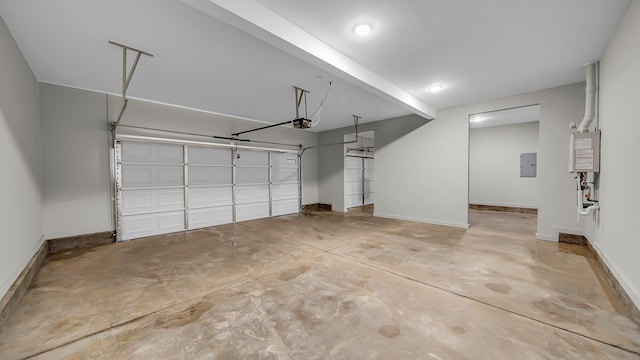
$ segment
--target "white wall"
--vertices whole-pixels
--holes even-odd
[[[118,114],[121,104],[119,97],[109,96],[109,103],[106,94],[61,86],[41,83],[40,88],[41,94],[42,132],[43,136],[42,149],[44,166],[43,213],[44,234],[48,238],[53,238],[113,230],[112,190],[109,133],[109,125]],[[224,136],[228,136],[233,132],[263,126],[263,123],[236,119],[204,112],[154,103],[130,100],[121,124]],[[317,143],[318,134],[307,131],[278,127],[246,135],[241,137],[259,141],[280,142],[289,144],[309,146]],[[303,204],[317,203],[317,151],[311,150],[305,153],[303,160]],[[203,141],[212,141],[212,138],[170,134],[145,130],[138,130],[121,126],[117,132],[122,133]],[[249,146],[278,148],[275,144],[242,143]]]
[[[471,129],[469,137],[469,203],[474,204],[531,208],[537,208],[538,188],[538,177],[520,177],[520,153],[538,153],[538,135],[539,122],[530,122],[528,123]]]
[[[0,227],[2,231],[0,238],[0,298],[5,294],[42,243],[41,206],[41,159],[39,110],[38,99],[38,83],[2,19],[0,19],[0,162],[4,167],[4,173],[0,180]]]
[[[43,228],[46,239],[105,231],[114,230],[111,202],[108,123],[107,116],[106,95],[102,94],[49,84],[40,83],[40,94],[43,158]]]
[[[557,232],[582,233],[583,227],[576,222],[574,180],[567,170],[568,156],[569,123],[581,120],[584,114],[584,83],[570,85],[438,110],[437,118],[376,152],[376,166],[383,161],[386,165],[383,171],[376,172],[376,214],[437,224],[464,227],[468,226],[468,115],[534,104],[541,104],[539,135],[538,168],[539,197],[538,206],[538,239],[557,240]]]
[[[640,1],[633,1],[616,33],[610,42],[601,61],[600,72],[600,113],[599,123],[602,133],[601,156],[601,169],[598,195],[601,207],[598,217],[585,218],[587,225],[587,236],[636,305],[640,309],[640,262],[638,258],[640,251],[640,238],[637,226],[638,220],[638,179],[640,179],[639,145],[640,127],[640,103],[638,103],[640,72]]]

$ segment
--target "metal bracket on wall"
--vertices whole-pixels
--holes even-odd
[[[112,128],[113,137],[115,140],[115,132],[119,124],[128,103],[128,100],[126,96],[127,91],[134,73],[137,67],[139,61],[142,55],[153,57],[154,55],[148,52],[127,46],[113,41],[109,41],[110,44],[117,46],[122,48],[123,59],[122,70],[122,96],[123,104],[121,109],[115,122],[113,123]],[[129,71],[127,73],[127,53],[130,51],[136,53],[135,59]]]

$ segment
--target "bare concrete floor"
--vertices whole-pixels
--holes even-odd
[[[605,281],[594,259],[583,247],[534,240],[535,215],[471,210],[472,229],[464,230],[373,217],[367,208],[344,213],[316,212],[258,220],[50,255],[19,307],[0,331],[0,359],[289,359],[640,359],[640,328],[630,318],[616,293]]]

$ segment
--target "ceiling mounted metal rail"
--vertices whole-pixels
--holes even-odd
[[[307,96],[310,92],[296,86],[293,86],[295,92],[294,97],[295,95],[296,114],[295,119],[248,130],[235,133],[232,134],[233,137],[248,133],[262,130],[282,125],[291,124],[296,128],[305,129],[310,128],[312,121],[308,119],[307,104]],[[300,116],[301,108],[304,104],[304,116]]]
[[[121,109],[116,120],[112,126],[112,130],[114,134],[119,124],[128,103],[128,100],[126,96],[127,91],[134,73],[137,67],[139,61],[142,55],[153,57],[154,55],[148,52],[127,46],[113,41],[109,41],[110,44],[117,46],[122,48],[123,57],[122,72],[122,96],[123,104]],[[136,56],[130,70],[127,73],[127,53],[130,51],[136,53]]]

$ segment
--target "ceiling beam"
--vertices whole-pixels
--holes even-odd
[[[391,101],[416,114],[428,119],[434,119],[437,111],[432,107],[326,44],[302,29],[266,7],[252,0],[180,0],[199,10],[270,44],[290,54],[310,63],[351,83],[361,88]]]

